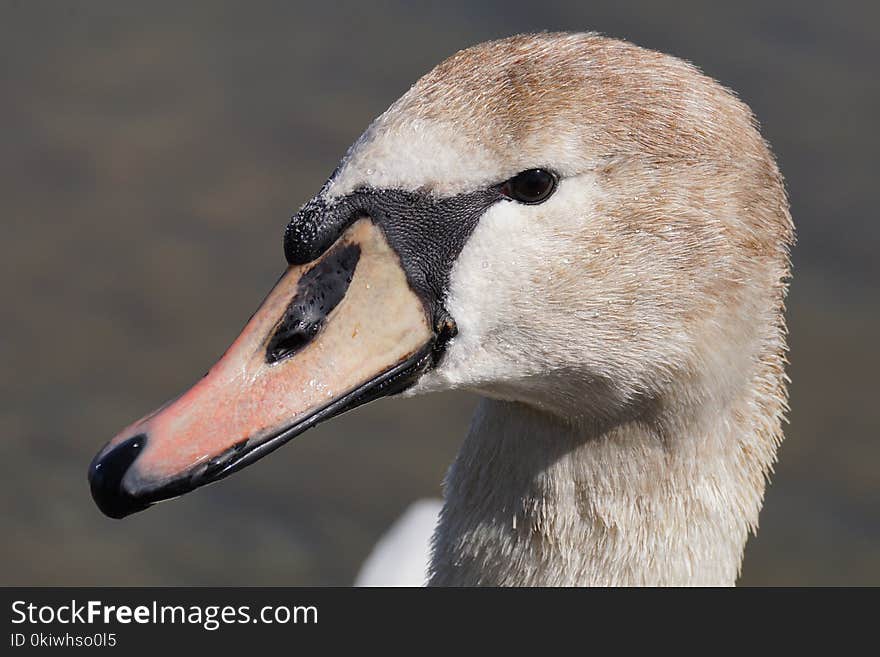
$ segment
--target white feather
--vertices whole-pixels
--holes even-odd
[[[431,538],[435,529],[443,501],[432,499],[425,499],[412,503],[379,540],[357,574],[354,585],[360,587],[415,587],[424,586],[427,581],[431,549]]]

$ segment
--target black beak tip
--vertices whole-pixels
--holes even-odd
[[[150,503],[133,495],[123,488],[122,483],[123,478],[146,444],[147,440],[146,434],[139,434],[120,443],[107,452],[96,456],[89,468],[88,476],[92,497],[101,511],[110,518],[119,519],[147,508]]]

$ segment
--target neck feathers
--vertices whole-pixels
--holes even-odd
[[[756,530],[766,482],[780,438],[784,403],[781,356],[758,360],[757,372],[735,394],[687,409],[683,400],[674,413],[653,421],[635,420],[608,428],[565,422],[520,403],[483,400],[446,482],[447,497],[435,538],[431,585],[734,585],[749,532]]]

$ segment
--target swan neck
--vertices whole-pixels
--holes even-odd
[[[662,424],[634,421],[605,429],[566,422],[517,402],[482,400],[468,435],[447,476],[445,504],[435,538],[430,585],[734,585],[749,532],[756,528],[768,471],[774,459],[779,433],[778,419],[761,422],[753,397],[745,395],[729,402],[725,412],[685,413]]]

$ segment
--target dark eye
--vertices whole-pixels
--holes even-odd
[[[555,189],[558,181],[554,174],[544,169],[531,169],[522,172],[511,178],[501,185],[501,193],[511,199],[524,204],[536,204],[541,203],[551,196]]]

